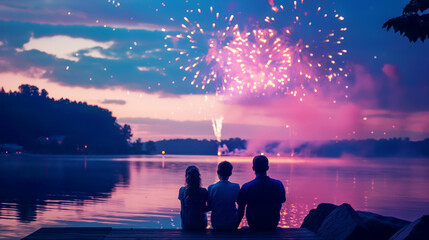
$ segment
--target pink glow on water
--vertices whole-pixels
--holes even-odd
[[[147,228],[180,228],[179,210],[180,204],[177,198],[178,190],[184,183],[184,169],[191,164],[198,166],[201,172],[203,188],[218,181],[215,170],[219,161],[228,160],[235,166],[231,180],[241,185],[255,177],[251,167],[251,157],[178,156],[165,155],[148,157],[144,156],[114,157],[89,157],[85,158],[73,157],[67,159],[49,158],[40,162],[42,168],[32,168],[34,176],[38,176],[37,169],[46,177],[54,177],[64,170],[60,161],[81,163],[81,170],[76,169],[73,178],[86,172],[96,173],[116,161],[128,165],[127,181],[117,183],[107,197],[97,197],[84,200],[46,200],[46,205],[34,205],[36,217],[33,221],[23,222],[18,219],[17,207],[23,202],[13,202],[3,203],[5,207],[1,209],[0,226],[4,231],[0,233],[0,238],[21,237],[41,227],[54,226],[101,226]],[[428,212],[427,204],[429,197],[427,191],[429,179],[426,173],[429,169],[424,164],[425,159],[317,159],[277,157],[271,157],[269,175],[282,181],[286,189],[287,201],[282,207],[280,227],[299,227],[308,212],[322,202],[338,204],[345,202],[349,203],[357,210],[370,211],[384,215],[413,220]],[[44,186],[50,189],[51,182]],[[68,180],[65,175],[62,180]],[[14,160],[16,164],[21,160]]]

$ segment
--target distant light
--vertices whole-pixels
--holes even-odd
[[[161,153],[162,153],[163,156],[165,153],[164,149]]]
[[[259,154],[263,156],[265,154],[262,152]]]
[[[87,145],[85,145],[84,147],[86,150],[87,146]]]
[[[367,119],[367,117],[363,117],[363,120],[366,121]]]

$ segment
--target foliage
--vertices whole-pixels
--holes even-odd
[[[393,26],[394,31],[397,32],[399,31],[401,35],[404,34],[408,38],[410,42],[416,42],[420,38],[422,42],[429,37],[429,13],[424,14],[425,10],[429,9],[429,0],[412,0],[404,7],[402,16],[397,17],[389,20],[383,24],[383,28],[386,28],[388,32]]]
[[[154,154],[156,151],[156,147],[154,142],[152,141],[148,141],[148,143],[147,141],[145,145],[146,153],[149,154]]]
[[[150,141],[146,142],[145,146],[148,153],[160,154],[163,150],[168,154],[175,154],[198,155],[217,155],[219,144],[216,140],[212,140],[182,139],[171,139],[169,140],[162,140],[154,142]],[[220,145],[225,145],[231,153],[232,152],[246,149],[247,141],[239,138],[229,138],[231,139],[221,141]]]
[[[12,92],[6,93],[3,88],[0,92],[0,117],[1,121],[0,134],[0,143],[14,143],[23,146],[26,151],[40,153],[62,153],[73,154],[77,153],[100,154],[121,154],[128,153],[129,147],[129,141],[132,136],[131,127],[127,125],[122,126],[118,124],[110,111],[96,106],[89,105],[84,102],[73,102],[67,99],[54,100],[48,97],[48,92],[44,89],[40,91],[36,86],[26,85],[21,85],[18,92]]]

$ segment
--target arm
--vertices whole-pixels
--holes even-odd
[[[241,222],[241,221],[244,216],[245,208],[246,204],[239,204],[238,207],[238,219],[237,228]]]
[[[247,204],[245,200],[245,194],[244,185],[239,192],[238,199],[237,198],[238,210],[238,217],[237,228],[241,222],[242,218],[244,217],[245,209],[245,208]]]
[[[281,188],[281,203],[287,202],[286,201],[286,196],[285,189],[282,183],[283,182],[280,182]]]
[[[205,210],[205,212],[211,211],[212,200],[211,193],[212,188],[210,185],[208,188],[208,195],[207,204]]]
[[[204,212],[207,212],[211,210],[210,208],[211,208],[209,204],[209,198],[208,193],[206,189],[204,189],[204,201],[205,199],[204,204],[205,202],[204,207]]]

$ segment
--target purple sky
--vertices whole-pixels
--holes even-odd
[[[152,0],[104,1],[24,0],[20,1],[0,1],[0,85],[7,90],[16,90],[19,85],[25,83],[45,88],[53,98],[65,97],[98,105],[110,109],[120,122],[131,124],[136,138],[148,139],[179,138],[189,137],[214,139],[211,123],[212,118],[224,117],[223,138],[236,137],[267,140],[319,140],[334,139],[410,137],[415,140],[429,137],[429,116],[428,63],[429,43],[409,43],[407,39],[392,32],[387,32],[380,26],[390,18],[400,15],[407,1],[318,1],[318,7],[330,14],[335,10],[345,19],[341,23],[323,22],[317,17],[308,17],[316,27],[318,23],[324,29],[346,28],[341,46],[348,53],[336,59],[349,74],[339,85],[320,83],[322,89],[316,94],[307,94],[301,103],[297,97],[270,95],[215,94],[211,85],[203,90],[182,79],[187,73],[179,69],[172,52],[166,51],[165,44],[172,44],[164,39],[167,34],[175,35],[185,32],[180,25],[185,22],[182,18],[194,16],[185,10],[190,9],[209,11],[210,5],[223,16],[234,14],[235,20],[242,31],[267,28],[263,20],[268,16],[277,18],[277,22],[269,27],[280,29],[287,26],[288,12],[274,13],[268,1],[191,1],[172,0],[158,1]],[[305,41],[318,40],[317,32],[308,27],[303,27],[292,36]],[[202,25],[211,25],[210,18],[203,14],[198,21]],[[274,1],[275,6],[291,6],[294,1]],[[322,51],[322,45],[316,42],[312,44]],[[315,8],[305,2],[301,5],[310,9]],[[306,12],[302,11],[298,15],[304,20]],[[189,52],[191,45],[183,45],[184,49]],[[207,68],[202,68],[202,75],[206,74]]]

